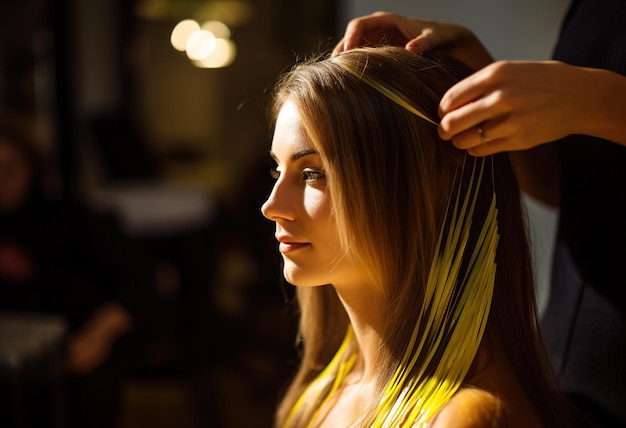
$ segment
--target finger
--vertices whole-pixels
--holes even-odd
[[[407,34],[401,28],[404,22],[402,17],[393,13],[383,12],[375,12],[373,14],[351,20],[348,24],[343,39],[343,43],[340,50],[345,51],[356,47],[379,43],[384,39],[386,43],[403,46],[414,34],[409,36],[412,31]]]
[[[336,56],[345,51],[344,46],[345,43],[343,37],[337,44],[334,48],[331,54],[332,57]]]
[[[428,34],[423,33],[418,36],[412,39],[405,45],[405,49],[415,53],[421,53],[429,49],[431,49],[432,45],[431,39]]]
[[[482,157],[498,153],[510,151],[509,146],[507,139],[501,139],[493,141],[477,146],[476,146],[467,150],[468,154],[477,157]]]
[[[385,16],[369,15],[368,16],[354,19],[348,23],[343,39],[342,51],[346,51],[356,47],[363,46],[365,43],[364,39],[366,38],[371,39],[382,31],[380,29],[386,25],[387,18]]]
[[[442,98],[439,105],[438,114],[442,118],[447,114],[479,98],[489,92],[490,87],[485,77],[484,69],[483,69],[465,78],[448,89]]]
[[[501,138],[498,132],[498,128],[492,128],[490,122],[484,122],[455,136],[451,140],[455,147],[464,150],[468,150],[489,144],[495,141],[499,141]]]
[[[491,97],[484,97],[464,105],[444,115],[439,124],[438,131],[440,138],[446,140],[450,140],[462,133],[468,131],[493,118],[498,113],[492,106]]]

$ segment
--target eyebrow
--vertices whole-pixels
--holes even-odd
[[[316,149],[312,148],[307,148],[294,152],[291,156],[291,160],[292,162],[302,158],[306,156],[314,154],[315,155],[319,155],[319,153]],[[275,160],[277,160],[275,155],[274,153],[270,151],[270,156]]]

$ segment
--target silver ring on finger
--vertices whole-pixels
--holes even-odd
[[[477,126],[477,131],[480,141],[481,145],[484,145],[488,143],[488,141],[486,137],[484,129],[483,124],[481,124]]]

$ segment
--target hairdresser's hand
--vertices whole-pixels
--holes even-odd
[[[347,26],[343,38],[334,49],[333,56],[359,46],[375,45],[382,43],[404,46],[408,50],[418,53],[430,49],[435,49],[448,53],[475,69],[479,69],[492,62],[492,57],[474,34],[466,28],[455,24],[431,21],[403,16],[386,12],[376,12],[376,13],[351,20]]]
[[[626,139],[623,118],[626,79],[614,73],[605,71],[571,66],[557,61],[535,62],[505,62],[501,61],[490,65],[453,86],[442,98],[439,110],[440,118],[439,134],[443,140],[452,140],[454,145],[476,156],[483,156],[498,152],[524,150],[574,134],[592,135],[625,144],[622,140]],[[482,142],[478,128],[482,127],[483,135]]]

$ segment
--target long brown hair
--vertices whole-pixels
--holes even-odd
[[[298,65],[281,78],[275,89],[273,108],[274,118],[286,100],[295,103],[300,113],[306,132],[322,155],[341,242],[368,281],[375,286],[388,311],[381,346],[382,359],[380,392],[395,370],[408,342],[413,326],[419,322],[418,313],[440,231],[447,226],[445,212],[456,182],[460,182],[461,191],[466,190],[476,160],[438,137],[436,126],[408,111],[364,82],[362,77],[384,84],[426,116],[436,120],[439,101],[448,88],[471,73],[470,69],[454,59],[438,54],[417,55],[400,48],[378,47],[351,50],[333,58],[322,58]],[[546,364],[537,329],[533,278],[518,187],[506,153],[492,156],[478,197],[475,222],[482,225],[494,192],[497,196],[500,241],[496,256],[497,269],[492,304],[483,340],[495,356],[506,361],[518,376],[520,383],[548,426],[556,426],[564,416],[554,382]],[[332,286],[314,288],[298,288],[297,295],[301,310],[300,335],[303,345],[302,363],[277,411],[276,423],[280,426],[311,380],[317,376],[337,351],[348,325],[347,317]],[[309,420],[320,402],[310,402],[301,407],[293,425]],[[473,231],[470,245],[476,245],[478,233]],[[379,396],[372,399],[373,407],[380,400]],[[360,70],[360,76],[347,70]]]

